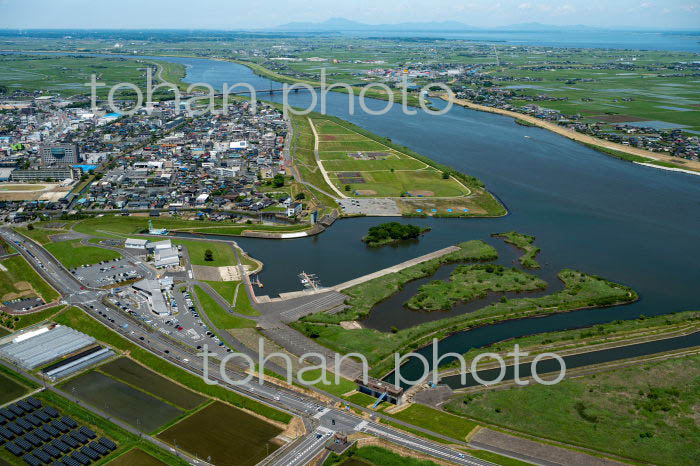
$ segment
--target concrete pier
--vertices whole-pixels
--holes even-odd
[[[381,270],[368,274],[334,286],[329,289],[340,291],[388,274],[397,272],[414,265],[436,258],[441,257],[452,252],[460,250],[460,248],[456,246],[450,246],[415,258]]]

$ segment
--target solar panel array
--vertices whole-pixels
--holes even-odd
[[[57,326],[47,332],[32,336],[19,342],[13,342],[0,347],[0,355],[26,369],[33,369],[58,358],[74,352],[95,342],[94,338],[66,326]]]
[[[43,406],[40,400],[30,397],[0,409],[0,445],[4,445],[5,449],[14,455],[21,458],[31,466],[37,466],[49,464],[60,466],[86,466],[107,455],[117,448],[116,444],[106,437],[97,438],[97,434],[86,426],[81,426],[74,420],[67,416],[60,417],[60,413],[52,406]]]

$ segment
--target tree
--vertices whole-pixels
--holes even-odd
[[[27,227],[28,230],[34,230],[34,226],[33,224],[29,224]]]
[[[207,249],[204,254],[204,260],[209,262],[214,260],[213,256],[213,252],[209,249]]]
[[[278,188],[284,186],[285,182],[284,177],[282,174],[279,173],[274,176],[272,181],[274,186],[274,187]]]
[[[444,178],[445,180],[450,178],[450,176],[449,172],[445,171],[443,171],[442,176],[443,180]]]
[[[349,192],[351,190],[351,186],[349,185],[345,185],[344,188],[344,190]]]
[[[298,194],[295,197],[296,200],[302,200],[306,198],[305,193],[302,192]]]

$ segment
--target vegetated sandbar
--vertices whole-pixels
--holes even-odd
[[[609,306],[630,302],[639,298],[633,289],[598,277],[573,270],[566,269],[559,272],[558,277],[564,284],[564,290],[543,296],[501,300],[467,314],[457,315],[420,324],[413,327],[388,333],[366,328],[345,329],[340,322],[360,320],[369,314],[375,305],[398,291],[409,281],[432,275],[441,265],[453,262],[465,262],[490,261],[497,258],[497,251],[482,241],[470,241],[460,244],[459,250],[436,259],[430,260],[361,284],[346,290],[348,309],[333,315],[320,313],[310,315],[293,324],[295,328],[324,345],[340,353],[360,352],[365,355],[372,366],[372,374],[380,375],[391,369],[391,355],[425,346],[434,338],[440,339],[450,334],[472,328],[504,321],[582,309]],[[514,274],[508,278],[521,280],[520,286],[537,288],[539,283]],[[478,274],[489,273],[480,269]],[[496,282],[488,286],[495,288]],[[494,264],[492,273],[497,272]]]

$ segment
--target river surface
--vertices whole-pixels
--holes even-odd
[[[360,240],[369,227],[385,221],[378,218],[342,219],[321,235],[297,240],[273,241],[248,238],[236,239],[243,248],[266,264],[261,277],[267,294],[299,288],[296,275],[300,270],[318,274],[324,285],[332,285],[465,240],[481,239],[495,245],[490,233],[513,230],[535,235],[542,251],[539,257],[552,288],[552,272],[571,267],[633,287],[642,299],[629,305],[580,311],[489,326],[453,335],[440,342],[440,352],[465,352],[469,349],[520,335],[586,326],[610,321],[700,308],[700,300],[697,290],[700,273],[700,177],[641,166],[611,158],[546,130],[517,125],[511,118],[457,107],[441,117],[425,114],[405,115],[397,104],[384,116],[372,116],[358,111],[350,116],[347,95],[328,93],[327,111],[445,164],[480,178],[507,206],[510,215],[496,219],[419,219],[399,220],[433,228],[420,241],[399,247],[367,248]],[[250,82],[257,90],[281,87],[240,65],[206,60],[176,59],[188,67],[187,82],[207,82],[219,89],[223,83]],[[414,322],[422,319],[399,306],[399,302],[386,314],[388,322],[367,322],[385,330],[401,322],[396,316],[406,313],[403,319]],[[311,100],[307,93],[290,94],[289,103],[305,108]],[[409,377],[423,368],[413,359],[401,371]],[[371,108],[382,108],[385,102],[374,102]],[[277,93],[271,99],[282,101]]]
[[[609,321],[679,311],[700,309],[700,176],[659,170],[614,159],[543,129],[516,125],[512,118],[456,107],[440,117],[419,113],[406,116],[396,104],[387,115],[348,114],[348,96],[330,92],[327,99],[327,113],[343,118],[447,165],[480,178],[510,209],[507,217],[490,219],[397,219],[433,229],[422,240],[399,247],[368,248],[360,240],[370,226],[387,221],[380,218],[341,219],[320,236],[291,240],[235,239],[249,253],[266,264],[260,276],[268,295],[299,289],[298,272],[316,273],[324,285],[333,285],[465,240],[480,239],[493,243],[490,233],[514,230],[537,236],[536,244],[543,249],[537,259],[551,271],[573,268],[630,286],[639,293],[641,300],[624,306],[580,311],[495,325],[453,335],[441,343],[443,350],[464,353],[470,348],[521,335],[586,326]],[[134,57],[167,60],[187,66],[186,82],[207,82],[218,89],[225,83],[247,82],[262,90],[282,85],[255,75],[250,69],[234,63],[203,59],[159,57]],[[290,104],[305,108],[310,99],[309,93],[290,94]],[[399,309],[387,314],[389,320],[408,310]],[[369,107],[380,108],[386,104],[375,100]],[[281,94],[274,94],[271,99],[281,101]],[[408,362],[407,371],[417,365]],[[386,322],[385,329],[396,323]]]

